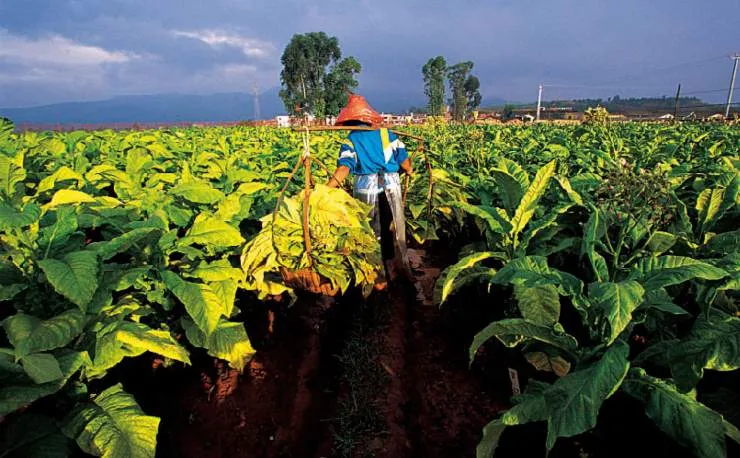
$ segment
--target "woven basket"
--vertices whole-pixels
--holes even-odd
[[[332,287],[331,282],[314,271],[310,269],[301,269],[296,271],[292,271],[281,267],[280,271],[283,281],[286,285],[298,290],[304,290],[315,294],[319,294],[329,296],[334,296],[339,292],[339,287]]]

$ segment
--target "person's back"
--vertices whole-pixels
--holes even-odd
[[[363,175],[379,173],[397,173],[401,165],[408,157],[404,144],[388,129],[383,128],[372,131],[354,131],[350,133],[346,142],[344,142],[340,151],[340,159],[342,150],[356,154],[356,162],[350,167],[353,175]],[[346,161],[346,165],[350,165],[350,161]]]
[[[371,219],[376,235],[381,242],[384,260],[388,261],[396,257],[404,270],[408,271],[408,258],[406,252],[404,209],[399,171],[412,174],[411,162],[404,145],[395,134],[384,128],[378,128],[371,130],[354,129],[341,144],[336,170],[328,182],[329,186],[339,186],[350,175],[355,175],[354,192],[355,197],[372,206]],[[368,127],[376,126],[382,121],[382,117],[370,107],[361,96],[352,95],[337,119],[337,125]]]

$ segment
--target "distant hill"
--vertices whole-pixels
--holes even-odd
[[[161,94],[120,96],[105,100],[95,101],[58,103],[43,106],[16,108],[0,108],[0,115],[9,118],[17,124],[66,124],[163,123],[200,122],[230,122],[254,119],[254,98],[252,94],[236,92],[205,95],[181,94]],[[405,112],[414,106],[423,106],[427,103],[423,96],[412,93],[389,93],[381,91],[375,93],[371,92],[362,92],[377,110],[385,112]],[[279,88],[274,88],[260,95],[260,119],[269,119],[285,112],[283,104],[278,94]],[[484,102],[487,106],[504,100],[495,98],[490,99],[484,98]]]
[[[182,122],[225,122],[254,119],[254,96],[246,93],[220,93],[222,94],[200,95],[168,94],[121,96],[106,100],[85,102],[68,102],[36,107],[18,108],[0,108],[0,116],[8,117],[18,124],[26,123],[37,124],[80,124]],[[271,118],[284,110],[276,89],[260,95],[261,118]]]

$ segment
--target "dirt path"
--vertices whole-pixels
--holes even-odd
[[[455,320],[433,303],[434,284],[440,272],[438,267],[431,267],[423,252],[416,252],[411,261],[416,263],[418,299],[410,305],[409,316],[407,367],[407,391],[409,395],[407,406],[407,432],[414,448],[408,456],[423,457],[473,457],[483,426],[505,407],[500,401],[502,393],[492,393],[482,378],[471,372],[468,366],[467,349],[479,324],[473,323],[469,330],[461,329]]]
[[[269,337],[264,329],[249,329],[260,351],[242,376],[202,356],[191,369],[157,370],[149,377],[127,381],[127,387],[136,395],[146,412],[162,417],[157,455],[161,457],[365,457],[473,457],[482,427],[504,407],[494,400],[507,398],[486,389],[487,381],[467,367],[467,348],[478,324],[463,321],[432,304],[433,286],[440,269],[422,251],[411,252],[415,271],[414,286],[395,282],[387,293],[373,295],[368,302],[351,295],[331,303],[310,298],[289,309],[277,307],[275,328]],[[244,316],[247,322],[267,322],[266,316]]]

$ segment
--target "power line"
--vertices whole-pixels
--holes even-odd
[[[682,106],[681,109],[701,108],[716,107],[723,107],[727,105],[724,103],[719,103],[717,104],[701,104]],[[740,102],[734,102],[729,105],[733,106],[740,105]]]
[[[661,88],[665,88],[665,85],[654,85],[632,86],[615,85],[615,86],[594,85],[576,84],[543,84],[543,87],[550,88],[580,88],[603,89],[644,89]]]
[[[718,93],[722,92],[723,93],[727,91],[727,88],[724,88],[720,89],[704,90],[685,92],[684,95],[702,94],[711,93]]]
[[[542,86],[552,88],[580,88],[603,89],[642,89],[667,88],[667,85],[663,84],[627,86],[618,83],[632,78],[645,75],[647,73],[657,73],[683,67],[689,65],[697,65],[717,61],[721,59],[725,59],[728,55],[724,54],[722,55],[699,60],[684,62],[667,66],[659,67],[646,68],[640,71],[626,74],[616,79],[594,84],[550,84],[544,83]]]
[[[626,74],[619,78],[614,80],[608,81],[601,84],[611,84],[620,82],[637,76],[641,76],[647,73],[652,72],[657,73],[675,69],[690,65],[697,65],[711,62],[726,58],[727,54],[708,58],[694,61],[684,62],[667,66],[660,67],[646,68],[641,71]]]

